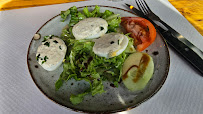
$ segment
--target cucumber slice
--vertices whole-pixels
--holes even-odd
[[[154,70],[154,65],[152,57],[146,53],[137,52],[132,54],[125,60],[123,67],[122,79],[124,84],[126,87],[127,88],[132,91],[139,91],[145,88],[145,87],[149,81],[153,74]]]

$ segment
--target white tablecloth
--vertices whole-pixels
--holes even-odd
[[[35,33],[47,20],[60,13],[61,10],[65,10],[73,5],[77,6],[94,5],[105,5],[123,8],[123,9],[127,9],[124,4],[125,3],[136,5],[134,0],[124,0],[119,2],[115,2],[104,0],[93,0],[91,1],[79,2],[45,6],[5,11],[0,11],[0,113],[5,114],[10,113],[29,114],[59,114],[76,113],[53,102],[41,93],[32,80],[27,67],[27,49],[32,38]],[[187,62],[172,49],[169,47],[170,55],[170,69],[167,80],[159,92],[146,102],[136,108],[122,113],[127,114],[203,114],[203,77]],[[146,0],[149,5],[154,12],[161,17],[164,21],[170,25],[203,51],[203,38],[185,18],[166,0]]]

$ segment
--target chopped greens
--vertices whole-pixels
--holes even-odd
[[[100,7],[99,6],[95,6],[95,9],[91,12],[89,12],[88,7],[85,7],[83,10],[84,13],[87,18],[92,17],[99,17],[103,14],[100,13]]]
[[[89,92],[88,91],[77,95],[71,94],[70,99],[70,100],[72,103],[72,104],[76,105],[82,102],[85,95],[87,95]]]
[[[39,61],[40,55],[39,53],[36,58],[37,61]]]
[[[46,42],[43,44],[49,47],[50,46],[50,42]]]
[[[56,40],[52,41],[55,43],[58,43],[58,41]]]
[[[104,28],[105,27],[100,27],[101,32]]]
[[[42,42],[46,42],[47,40],[52,38],[54,35],[47,35],[49,36],[44,36],[44,38]]]
[[[64,22],[67,17],[70,13],[70,12],[69,8],[67,11],[61,11],[61,18],[64,19],[60,21]]]
[[[83,101],[84,96],[88,94],[90,94],[93,96],[97,94],[100,94],[105,92],[103,84],[103,81],[108,81],[112,83],[117,87],[118,87],[118,83],[120,82],[122,73],[122,66],[125,60],[129,54],[130,53],[129,48],[132,48],[133,44],[133,42],[132,38],[128,37],[130,40],[127,48],[128,50],[117,56],[112,58],[106,58],[97,56],[93,51],[94,42],[91,40],[75,40],[75,39],[72,33],[72,27],[80,21],[80,20],[91,17],[98,17],[102,18],[106,20],[108,24],[108,33],[111,32],[116,32],[116,30],[119,26],[121,21],[121,17],[119,15],[107,10],[103,13],[100,12],[100,7],[95,5],[95,9],[93,11],[89,11],[87,7],[83,8],[83,13],[79,12],[75,6],[74,6],[66,10],[61,12],[61,18],[65,21],[69,14],[71,17],[69,24],[68,23],[69,28],[66,28],[62,30],[61,38],[63,39],[68,47],[68,50],[66,54],[65,61],[63,64],[63,71],[60,76],[58,80],[57,82],[56,80],[55,87],[58,91],[63,84],[63,82],[67,81],[72,78],[73,78],[78,81],[83,80],[87,81],[90,85],[89,89],[82,93],[76,95],[72,94],[70,97],[70,102],[71,100],[72,104],[76,105]],[[101,27],[100,29],[102,30],[105,28]],[[61,48],[60,45],[59,48]],[[112,44],[114,43],[113,41]]]
[[[59,78],[55,84],[55,89],[58,90],[62,85],[64,80],[60,78],[60,80]]]
[[[59,49],[62,50],[61,46],[59,46]]]
[[[42,60],[42,64],[47,61],[48,57],[46,56],[45,55],[43,62]]]

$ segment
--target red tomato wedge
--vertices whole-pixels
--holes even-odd
[[[142,51],[147,48],[147,47],[153,43],[156,37],[156,30],[152,23],[146,19],[139,17],[122,17],[121,20],[121,24],[125,29],[128,33],[132,33],[130,35],[133,39],[134,37],[134,44],[137,48],[135,49],[138,51]]]

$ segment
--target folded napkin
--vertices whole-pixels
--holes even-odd
[[[199,32],[203,37],[203,0],[169,0],[169,1],[183,16],[195,27],[198,32],[199,30]]]
[[[0,11],[5,10],[16,9],[29,7],[40,6],[46,5],[57,4],[64,3],[73,2],[82,1],[86,1],[84,0],[0,0]]]

